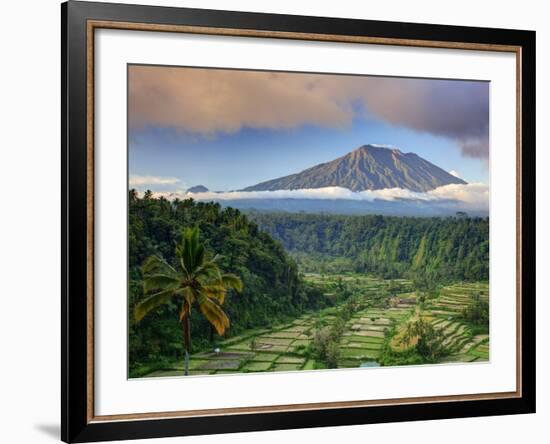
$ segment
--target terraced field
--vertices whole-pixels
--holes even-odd
[[[482,300],[489,301],[488,283],[462,283],[446,287],[441,290],[439,298],[426,303],[424,313],[429,316],[434,327],[443,332],[445,339],[443,343],[450,351],[451,355],[446,358],[446,362],[462,362],[485,361],[489,360],[489,334],[476,334],[466,325],[458,319],[463,309],[467,307],[472,301],[472,296],[478,294]]]
[[[370,277],[350,274],[324,276],[312,274],[305,277],[314,284],[321,285],[327,294],[337,295],[347,283],[352,284],[359,301],[358,308],[346,323],[339,345],[338,367],[345,368],[375,365],[386,340],[395,351],[402,351],[414,345],[414,340],[405,346],[401,338],[408,322],[419,317],[429,321],[444,337],[444,344],[450,354],[444,358],[444,362],[467,362],[489,360],[489,337],[485,334],[474,334],[468,326],[460,320],[461,311],[470,303],[473,294],[479,294],[483,299],[488,300],[488,285],[484,283],[462,283],[443,288],[438,298],[429,300],[421,305],[412,289],[411,282],[404,280],[387,281]],[[310,370],[324,368],[323,364],[311,358],[311,348],[316,329],[333,326],[342,304],[313,313],[307,313],[291,321],[270,328],[250,330],[240,335],[221,341],[217,349],[194,354],[190,360],[190,375],[202,375],[257,372]],[[166,369],[149,373],[149,377],[183,375],[183,362],[177,362]]]
[[[313,329],[315,325],[316,319],[322,318],[326,325],[330,325],[331,315],[334,311],[334,307],[315,314],[307,314],[287,324],[279,325],[269,330],[255,330],[239,336],[221,342],[219,350],[200,353],[193,355],[190,360],[190,374],[193,375],[274,371],[292,371],[316,368],[315,363],[307,358],[305,352],[313,339]],[[160,371],[152,373],[147,376],[183,375],[183,361],[180,366],[169,371]]]

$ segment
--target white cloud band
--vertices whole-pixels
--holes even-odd
[[[396,188],[355,192],[345,188],[337,187],[330,187],[311,189],[264,191],[241,191],[188,193],[184,191],[174,192],[153,192],[154,197],[163,197],[169,199],[185,199],[192,198],[198,201],[218,201],[222,202],[229,201],[257,199],[304,199],[368,201],[381,200],[385,201],[414,200],[437,203],[438,202],[455,202],[473,210],[487,211],[489,200],[489,187],[482,183],[471,183],[467,184],[449,184],[427,192],[416,192],[405,189]]]

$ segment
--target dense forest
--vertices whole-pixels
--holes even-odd
[[[198,227],[207,250],[211,254],[221,254],[219,264],[224,272],[234,273],[242,279],[244,288],[240,295],[232,291],[227,296],[224,307],[231,321],[229,334],[236,334],[243,330],[259,326],[265,327],[284,318],[295,316],[308,309],[321,308],[331,303],[319,290],[303,282],[299,277],[296,263],[285,251],[281,244],[262,231],[240,211],[229,208],[222,209],[218,203],[199,203],[189,200],[171,202],[165,199],[153,199],[150,192],[140,199],[132,189],[129,196],[129,351],[130,374],[140,363],[155,362],[161,367],[163,359],[172,359],[182,355],[182,332],[178,317],[179,308],[175,303],[165,305],[148,315],[137,326],[133,320],[134,306],[144,298],[142,280],[142,266],[148,257],[156,254],[172,264],[175,259],[175,246],[185,227]],[[203,349],[217,339],[210,324],[201,316],[194,316],[191,325],[193,341],[193,351]]]
[[[350,271],[375,274],[385,278],[405,277],[436,282],[487,280],[489,271],[489,218],[448,217],[444,218],[429,218],[373,216],[345,216],[341,215],[249,212],[249,217],[255,221],[261,229],[282,243],[285,249],[291,253],[297,261],[302,271],[319,272],[343,272]]]

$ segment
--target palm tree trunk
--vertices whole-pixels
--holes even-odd
[[[187,376],[189,372],[189,352],[191,347],[190,328],[190,320],[188,314],[183,317],[182,321],[183,331],[183,335],[185,355],[184,362],[184,375]]]

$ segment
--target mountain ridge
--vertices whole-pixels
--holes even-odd
[[[186,190],[187,193],[197,193],[208,192],[209,190],[208,188],[203,185],[196,185],[191,187]]]
[[[402,188],[418,192],[426,192],[441,186],[451,184],[466,184],[467,182],[451,174],[414,153],[404,153],[399,149],[370,144],[360,147],[336,159],[313,166],[297,173],[261,182],[243,189],[242,191],[262,191],[289,190],[338,186],[355,191],[376,190],[390,188]]]

